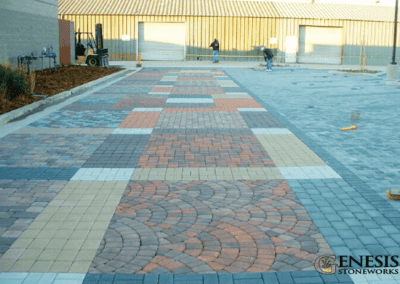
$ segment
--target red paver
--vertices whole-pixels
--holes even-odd
[[[151,92],[171,92],[173,88],[174,87],[153,87],[151,90]]]
[[[312,237],[320,232],[312,223],[304,208],[300,203],[286,181],[276,180],[270,181],[181,181],[177,182],[155,181],[139,181],[130,183],[112,220],[102,243],[114,243],[111,247],[104,246],[98,251],[89,272],[121,273],[127,269],[133,269],[132,273],[157,273],[161,271],[173,273],[197,273],[201,266],[203,273],[219,271],[231,272],[284,271],[289,265],[293,270],[313,269],[313,262],[319,255],[318,250],[327,247],[323,240]],[[296,227],[307,226],[305,233],[301,235],[294,234],[289,230],[274,230],[291,221]],[[265,226],[271,217],[275,217],[276,222],[272,227]],[[136,246],[129,246],[129,239],[137,240]],[[125,242],[113,242],[117,236]],[[119,261],[122,267],[115,267],[115,261]],[[225,215],[227,207],[232,214]],[[139,255],[149,255],[144,258]]]
[[[160,114],[160,112],[133,112],[127,116],[121,123],[118,127],[119,128],[153,128],[157,122],[159,118]]]
[[[208,134],[203,137],[199,135],[167,135],[169,134],[158,135],[152,134],[149,139],[146,148],[139,160],[137,166],[143,168],[167,168],[171,165],[181,167],[257,167],[274,166],[273,162],[258,140],[254,135],[220,135]]]

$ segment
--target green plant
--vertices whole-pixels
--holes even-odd
[[[23,74],[16,70],[12,70],[10,67],[6,66],[0,65],[0,93],[5,93],[9,100],[11,100],[17,96],[23,94],[27,93],[26,89],[30,86],[26,82],[26,78],[25,74]]]

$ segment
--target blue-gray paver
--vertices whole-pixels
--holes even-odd
[[[161,274],[159,277],[159,283],[172,284],[173,282],[173,275],[171,274]]]
[[[400,226],[396,220],[400,217],[398,204],[386,200],[385,190],[400,184],[400,171],[393,171],[392,168],[399,168],[400,152],[397,147],[393,135],[399,140],[398,124],[393,123],[397,117],[388,123],[380,123],[386,115],[395,113],[393,107],[381,100],[375,100],[377,96],[389,97],[395,101],[400,101],[399,97],[394,95],[393,88],[385,87],[383,78],[378,79],[381,83],[370,86],[364,77],[352,77],[348,79],[331,75],[326,71],[291,69],[282,69],[267,75],[251,70],[241,71],[234,69],[226,70],[239,86],[246,86],[251,95],[315,152],[343,178],[335,183],[331,181],[324,183],[322,179],[317,186],[317,191],[325,193],[313,198],[314,188],[308,185],[308,181],[288,180],[289,184],[309,213],[332,248],[336,255],[363,252],[370,254],[385,253],[385,246],[392,245],[391,239],[379,242],[389,234],[398,232]],[[351,122],[345,119],[344,110],[350,114],[352,109],[361,110],[365,119],[358,124],[359,130],[351,132],[341,132],[340,128]],[[396,183],[388,184],[381,180],[390,173],[391,181],[396,176]],[[317,82],[317,86],[313,86],[311,92],[306,82]],[[346,93],[346,100],[342,103],[340,90]],[[268,80],[267,89],[263,80],[266,76],[274,79]],[[386,146],[378,147],[377,137]],[[362,87],[351,89],[347,88],[358,84]],[[327,209],[326,204],[330,204],[334,210]],[[374,109],[368,106],[373,99]],[[320,214],[325,214],[325,218],[316,217]],[[308,108],[311,104],[319,107]],[[363,101],[357,100],[362,95]],[[335,104],[338,99],[342,104]],[[301,96],[297,95],[301,89]],[[287,83],[297,81],[295,84]],[[322,93],[317,93],[318,88]]]
[[[158,282],[158,278],[160,277],[156,274],[146,274],[144,278],[144,280],[143,284],[157,284]]]
[[[204,284],[218,284],[218,276],[215,274],[205,274],[204,277]]]
[[[277,276],[278,279],[280,284],[290,284],[294,283],[292,278],[289,272],[280,272],[282,273],[278,273]]]

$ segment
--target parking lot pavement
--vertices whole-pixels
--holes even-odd
[[[261,283],[362,283],[384,281],[399,282],[397,277],[389,275],[376,275],[356,278],[341,274],[323,274],[316,271],[315,262],[327,255],[399,255],[399,213],[363,175],[354,171],[320,140],[309,134],[318,133],[317,125],[310,131],[302,121],[324,122],[323,115],[316,115],[322,105],[333,112],[334,89],[344,93],[349,101],[362,86],[353,87],[350,78],[345,85],[327,72],[302,69],[284,69],[267,74],[247,69],[144,68],[115,80],[45,114],[29,117],[12,132],[0,139],[0,272],[0,283]],[[362,114],[358,132],[336,134],[333,125],[326,126],[327,135],[332,140],[362,133],[364,120],[373,115],[360,108]],[[328,112],[328,117],[339,124],[345,122],[343,112],[338,116]],[[308,80],[320,88],[311,92],[305,84]],[[314,98],[326,82],[329,90]],[[369,91],[369,84],[381,84],[372,82],[363,83]],[[297,111],[306,102],[307,106]]]

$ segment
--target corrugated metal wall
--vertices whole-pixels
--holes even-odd
[[[318,26],[343,27],[344,31],[343,64],[360,64],[360,54],[367,54],[367,65],[385,65],[391,62],[391,58],[393,42],[394,28],[394,23],[386,22],[353,21],[347,20],[308,19],[307,19],[276,19],[279,27],[279,46],[278,46],[280,61],[284,63],[285,41],[286,36],[295,36],[299,37],[299,25]],[[400,36],[398,32],[397,37],[397,45],[399,45]],[[400,49],[398,46],[396,53],[400,57]],[[400,27],[400,24],[398,24],[398,31]],[[363,45],[366,48],[362,49]]]
[[[221,47],[220,57],[224,60],[237,60],[246,61],[263,60],[260,47],[268,44],[269,37],[277,37],[277,23],[275,19],[269,18],[231,17],[213,17],[173,16],[137,16],[103,15],[64,15],[64,19],[75,22],[75,31],[89,31],[95,34],[95,24],[100,22],[103,26],[104,46],[109,49],[110,60],[136,60],[137,22],[182,22],[186,23],[186,55],[187,60],[197,60],[197,56],[201,60],[211,60],[212,52],[209,46],[215,37],[219,39]],[[130,35],[130,41],[122,41],[122,35]]]
[[[299,25],[344,27],[343,64],[360,64],[360,50],[364,43],[367,57],[367,65],[385,65],[391,61],[391,48],[393,44],[393,32],[394,24],[389,22],[376,22],[341,20],[307,19],[286,19],[247,17],[170,16],[98,15],[64,15],[64,19],[75,22],[75,30],[90,31],[95,35],[95,23],[103,23],[104,44],[109,50],[110,60],[136,60],[136,46],[138,22],[185,22],[187,27],[186,46],[186,60],[193,60],[211,60],[211,50],[209,46],[215,37],[219,39],[221,48],[220,57],[224,60],[255,61],[263,61],[262,54],[260,50],[260,46],[267,46],[270,38],[278,38],[278,44],[270,47],[277,50],[278,60],[284,62],[285,42],[286,36],[299,36]],[[130,40],[122,42],[122,35],[130,35]],[[400,43],[400,35],[396,42]],[[400,56],[400,49],[397,54]]]

